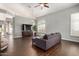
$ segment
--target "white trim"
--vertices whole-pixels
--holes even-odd
[[[77,40],[75,40],[64,38],[61,39],[64,40],[75,42],[78,42],[79,44],[79,41]]]
[[[18,38],[23,36],[14,36],[14,38]]]

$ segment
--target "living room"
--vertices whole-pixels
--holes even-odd
[[[4,56],[79,56],[79,33],[78,35],[79,29],[78,27],[79,23],[78,19],[79,13],[79,4],[77,3],[6,3],[2,4],[0,4],[1,8],[0,6],[0,10],[1,14],[0,12],[1,17],[0,18],[1,18],[0,23],[1,26],[0,30],[1,40],[7,41],[6,40],[8,41],[1,44],[4,45],[3,48],[1,52],[1,55]],[[7,47],[4,48],[4,46],[5,46]],[[74,24],[75,23],[77,24]]]

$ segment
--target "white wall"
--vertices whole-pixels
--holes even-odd
[[[3,21],[0,21],[0,25],[4,24],[3,23]]]
[[[70,36],[70,28],[71,22],[70,24],[71,18],[71,16],[70,16],[72,13],[79,12],[79,6],[78,5],[70,8],[67,8],[67,9],[56,12],[42,17],[38,18],[38,20],[43,20],[41,19],[46,20],[46,31],[47,33],[60,32],[62,36],[62,38],[64,38],[66,40],[74,41],[79,42],[79,38],[77,37]]]
[[[13,30],[14,34],[14,38],[22,37],[22,33],[21,26],[23,24],[32,24],[32,19],[27,18],[19,16],[15,16],[14,20],[13,24],[14,22]]]

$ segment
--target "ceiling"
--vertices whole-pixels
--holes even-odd
[[[30,18],[35,19],[35,18],[43,16],[48,14],[62,10],[68,8],[72,7],[78,4],[76,3],[51,3],[47,4],[49,5],[49,8],[45,8],[45,6],[42,10],[40,6],[35,8],[34,6],[39,5],[36,3],[1,3],[0,5],[0,9],[4,9],[13,14],[13,15],[17,15]]]

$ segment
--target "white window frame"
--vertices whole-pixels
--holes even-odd
[[[78,36],[79,38],[79,13],[75,13],[71,14],[71,36]]]
[[[45,34],[46,32],[46,24],[45,20],[39,20],[37,24],[37,30],[39,34]],[[42,27],[42,28],[41,29],[41,27]]]

